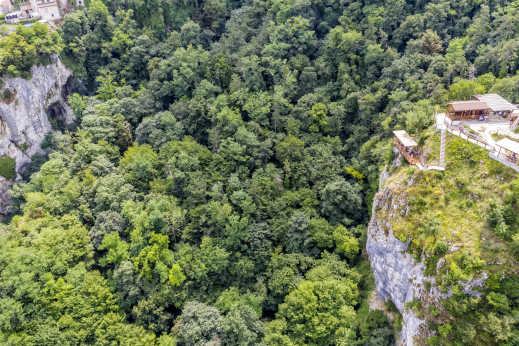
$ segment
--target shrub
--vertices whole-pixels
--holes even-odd
[[[446,337],[449,335],[452,329],[452,326],[448,323],[444,323],[446,324],[441,325],[438,327],[438,331],[441,336]]]
[[[510,228],[506,221],[504,217],[504,213],[503,206],[492,201],[490,203],[490,207],[487,218],[487,222],[492,228],[497,236],[507,239],[511,236]]]
[[[507,313],[510,309],[510,304],[508,299],[505,295],[495,292],[490,292],[487,296],[486,298],[489,304],[490,305],[498,311],[502,313]]]
[[[513,250],[514,250],[516,254],[519,254],[519,233],[516,233],[516,234],[512,236],[512,241],[511,245]]]
[[[432,305],[430,306],[429,307],[429,314],[434,317],[436,317],[440,315],[440,310],[436,307]]]
[[[447,254],[448,249],[448,245],[445,242],[441,241],[437,243],[435,249],[435,255],[439,256],[443,256],[446,254]]]
[[[14,179],[16,175],[15,166],[16,168],[16,160],[6,155],[0,157],[0,176],[2,176],[10,180]]]
[[[489,203],[490,209],[489,207],[489,212],[487,218],[487,220],[489,224],[492,228],[495,228],[499,223],[503,221],[503,210],[502,206],[498,204],[494,201],[493,200]]]
[[[509,229],[508,225],[504,222],[499,222],[495,228],[494,229],[496,235],[502,238],[506,238],[505,239],[509,238]]]
[[[441,343],[440,339],[438,335],[434,335],[426,339],[426,344],[430,346],[437,346],[441,345]]]
[[[13,94],[9,88],[7,88],[3,90],[2,95],[2,99],[5,103],[9,104],[12,100]]]

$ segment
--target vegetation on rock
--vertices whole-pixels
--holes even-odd
[[[15,168],[16,164],[16,160],[8,156],[1,156],[0,159],[0,176],[1,176],[9,180],[14,179],[16,175]]]
[[[415,302],[429,322],[429,327],[438,332],[428,342],[433,345],[443,345],[459,342],[466,344],[477,344],[492,343],[496,340],[512,344],[519,338],[514,317],[519,308],[519,266],[517,260],[519,256],[518,238],[519,230],[516,217],[519,210],[514,197],[518,192],[518,181],[514,171],[489,158],[486,150],[452,135],[448,135],[446,172],[423,171],[407,166],[397,169],[392,175],[386,186],[394,191],[395,198],[405,198],[408,211],[398,211],[390,218],[395,236],[402,241],[410,241],[409,251],[417,261],[424,261],[426,272],[446,296],[439,302]],[[425,152],[429,151],[429,160],[438,159],[439,135],[428,132],[430,136],[426,141]],[[467,290],[469,283],[488,276],[481,285]],[[496,324],[489,327],[490,319]]]
[[[19,77],[29,78],[32,65],[39,64],[46,64],[50,62],[51,55],[60,53],[63,47],[60,35],[55,31],[50,31],[46,24],[35,23],[29,27],[18,25],[16,32],[0,37],[0,76]]]

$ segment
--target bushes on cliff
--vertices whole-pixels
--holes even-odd
[[[16,175],[16,160],[6,155],[2,156],[0,156],[0,176],[1,176],[9,180],[15,179]]]
[[[36,64],[46,64],[50,62],[50,56],[53,54],[59,54],[63,47],[60,35],[54,31],[50,31],[45,24],[35,23],[31,27],[18,26],[16,32],[0,38],[0,75],[6,75],[10,77],[20,77],[29,78],[31,67]]]
[[[503,204],[496,201],[490,201],[487,219],[488,223],[499,237],[509,240],[519,233],[519,219],[518,215],[519,209],[519,179],[512,181],[504,192]]]

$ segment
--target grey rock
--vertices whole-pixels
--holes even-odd
[[[64,90],[67,82],[71,75],[71,71],[67,69],[57,57],[53,55],[51,64],[44,66],[40,65],[31,67],[31,79],[27,80],[22,78],[2,78],[2,85],[0,103],[0,156],[7,155],[16,160],[16,179],[20,179],[24,168],[30,163],[32,155],[41,152],[41,145],[46,135],[52,131],[51,116],[64,125],[70,124],[73,120],[71,111],[64,98]],[[0,214],[6,215],[8,200],[7,189],[12,183],[4,180],[0,184]]]
[[[377,193],[373,203],[372,217],[368,226],[367,251],[375,278],[376,289],[379,297],[386,301],[390,300],[402,315],[403,319],[402,330],[399,339],[400,345],[413,346],[416,335],[425,336],[431,333],[424,329],[424,320],[420,319],[413,310],[406,308],[406,304],[416,299],[423,300],[426,296],[435,299],[441,295],[433,286],[430,291],[425,289],[425,282],[434,282],[434,278],[429,277],[424,274],[425,267],[422,263],[418,263],[411,255],[406,252],[410,241],[402,242],[394,236],[391,223],[387,221],[387,216],[400,215],[399,209],[408,211],[407,203],[405,197],[397,194],[387,187]],[[381,216],[379,211],[384,211],[385,215]]]

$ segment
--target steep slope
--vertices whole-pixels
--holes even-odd
[[[371,265],[375,278],[377,293],[385,301],[390,300],[401,313],[404,321],[401,337],[402,344],[411,346],[414,337],[423,333],[424,320],[419,318],[414,311],[406,309],[406,304],[423,295],[423,289],[424,283],[427,278],[424,272],[424,264],[417,262],[407,251],[410,242],[402,242],[394,236],[391,223],[386,219],[387,215],[392,216],[395,211],[399,212],[406,202],[405,196],[394,195],[394,191],[389,188],[386,188],[377,194],[373,204],[373,217],[370,222],[366,247],[370,257]]]
[[[408,345],[428,343],[446,345],[461,341],[465,344],[498,344],[517,339],[517,319],[513,316],[519,305],[517,249],[517,220],[506,215],[518,215],[515,200],[517,185],[513,171],[488,158],[486,151],[450,135],[447,149],[447,165],[445,173],[420,171],[410,166],[395,167],[374,198],[372,216],[368,230],[367,249],[375,277],[377,293],[384,300],[391,301],[402,315],[402,329],[399,340],[400,344]],[[431,159],[439,155],[439,134],[433,134],[424,146]],[[501,226],[506,232],[499,231]]]
[[[51,64],[45,66],[41,65],[33,66],[31,72],[31,79],[3,77],[0,93],[0,157],[3,158],[2,164],[14,164],[15,168],[14,176],[6,178],[20,178],[20,174],[31,160],[31,156],[41,151],[41,144],[48,133],[55,127],[61,127],[72,122],[71,112],[65,101],[65,88],[71,73],[55,55]],[[12,182],[4,178],[0,182],[0,214],[5,214],[5,208],[8,202],[7,191]],[[7,157],[15,160],[8,160]],[[9,170],[4,167],[4,171]]]

